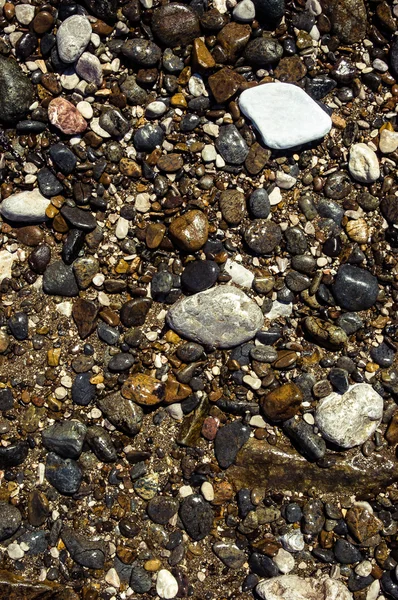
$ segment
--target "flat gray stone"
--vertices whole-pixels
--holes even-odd
[[[350,448],[362,444],[373,434],[380,423],[383,415],[383,399],[373,388],[370,384],[362,383],[351,386],[343,395],[334,392],[320,400],[315,415],[316,424],[325,439],[344,448]]]
[[[57,46],[60,59],[67,64],[75,62],[82,54],[90,41],[92,30],[89,20],[85,17],[81,15],[72,15],[63,21],[58,30],[56,40],[57,38]]]
[[[45,212],[50,203],[50,200],[42,195],[38,188],[31,191],[23,191],[11,195],[0,203],[0,213],[3,217],[12,221],[28,223],[33,223],[43,221],[47,219]]]
[[[179,301],[168,311],[167,320],[169,326],[179,334],[186,338],[206,345],[223,348],[235,347],[246,341],[252,339],[263,324],[264,320],[263,314],[257,304],[253,301],[241,290],[233,286],[220,286],[199,293]]]
[[[261,135],[264,142],[269,148],[278,149],[285,149],[293,147],[323,138],[330,130],[332,125],[331,118],[308,94],[294,84],[276,82],[261,85],[245,90],[239,98],[239,104],[242,111],[253,123]]]

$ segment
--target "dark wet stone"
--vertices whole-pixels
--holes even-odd
[[[177,3],[172,3],[159,7],[154,11],[152,21],[152,30],[156,38],[165,46],[174,47],[180,45],[184,46],[188,44],[195,38],[200,36],[200,28],[198,15],[189,7],[185,5]]]
[[[259,582],[259,578],[256,574],[252,573],[250,573],[250,574],[246,576],[242,584],[242,592],[246,592],[251,590],[254,589]]]
[[[156,496],[149,501],[147,507],[147,512],[150,519],[154,522],[162,525],[166,525],[171,518],[177,513],[179,507],[179,503],[177,499],[168,497],[160,496]]]
[[[0,85],[1,93],[0,120],[7,124],[11,124],[25,117],[34,98],[34,88],[27,76],[23,73],[15,59],[0,57]]]
[[[77,163],[77,159],[75,155],[65,144],[61,143],[57,143],[52,146],[49,151],[49,155],[53,162],[59,170],[59,171],[65,175],[72,173]]]
[[[194,362],[198,360],[204,356],[204,350],[201,345],[194,342],[187,342],[179,346],[176,353],[179,359],[185,363],[190,363]]]
[[[28,443],[24,441],[20,442],[13,443],[6,447],[0,446],[0,469],[4,469],[20,465],[25,461],[28,455],[29,449]]]
[[[326,199],[321,199],[317,207],[319,215],[325,218],[332,219],[336,224],[340,226],[342,219],[344,215],[344,209],[338,204],[332,200]]]
[[[101,321],[97,324],[97,331],[99,339],[109,345],[117,345],[120,338],[120,334],[117,329]]]
[[[192,494],[184,499],[181,504],[179,512],[180,517],[186,531],[190,537],[196,541],[203,539],[209,534],[212,528],[214,515],[211,507],[203,498],[197,494]]]
[[[98,406],[112,424],[119,430],[128,435],[133,436],[137,434],[140,431],[143,414],[142,408],[122,396],[119,392],[113,393],[98,399],[97,402]]]
[[[133,139],[134,146],[138,151],[143,152],[152,152],[157,146],[161,146],[163,142],[164,138],[164,134],[163,130],[160,126],[153,124],[147,124],[142,127],[136,130],[134,134]]]
[[[136,298],[138,299],[129,300],[123,304],[120,313],[120,317],[122,324],[126,327],[132,327],[144,325],[147,314],[152,304],[152,300],[149,298]]]
[[[302,512],[301,507],[297,504],[292,502],[286,506],[284,513],[284,515],[288,523],[295,523],[300,521],[302,517]]]
[[[390,54],[389,59],[391,71],[394,77],[397,78],[398,76],[398,38],[394,38],[390,48]]]
[[[180,131],[184,133],[188,133],[192,131],[198,126],[200,122],[200,118],[198,115],[192,114],[188,114],[183,117],[183,118],[180,124]]]
[[[91,540],[85,535],[81,535],[68,528],[64,528],[61,534],[61,538],[73,560],[82,566],[91,569],[103,569],[106,556],[106,543],[100,540]]]
[[[216,458],[220,467],[224,469],[228,468],[234,462],[238,452],[250,437],[250,428],[238,420],[224,426],[218,430],[214,443],[214,450]]]
[[[238,569],[243,566],[246,561],[246,555],[241,549],[237,547],[234,543],[221,541],[218,541],[213,544],[212,549],[215,554],[224,564],[226,566],[231,569]]]
[[[138,565],[134,565],[132,570],[130,580],[130,586],[133,591],[138,594],[143,594],[148,593],[152,586],[152,581],[151,574],[142,567]]]
[[[329,373],[328,377],[333,386],[338,392],[342,394],[348,390],[349,386],[348,373],[344,369],[338,368],[332,368]]]
[[[351,265],[346,264],[339,267],[333,289],[333,294],[339,306],[349,311],[359,311],[368,309],[375,304],[379,292],[378,279],[367,270]]]
[[[370,356],[373,362],[374,362],[383,368],[386,368],[392,365],[394,360],[395,352],[390,346],[383,342],[383,343],[376,347],[372,347],[370,352]]]
[[[102,427],[95,425],[88,428],[86,434],[86,440],[92,451],[101,462],[115,462],[117,459],[117,452],[112,441],[110,434]]]
[[[265,22],[268,26],[275,25],[281,20],[284,14],[285,10],[285,0],[253,0],[256,8],[256,17],[260,20]]]
[[[79,291],[74,275],[72,266],[66,265],[61,261],[56,261],[49,265],[46,270],[43,277],[43,290],[46,294],[53,295],[57,295],[65,297],[72,297],[78,295]]]
[[[316,461],[322,458],[326,452],[326,445],[324,440],[314,432],[314,430],[312,426],[304,421],[293,418],[283,423],[283,432],[295,443],[301,454],[311,461]]]
[[[123,137],[130,129],[131,125],[127,119],[123,115],[119,110],[115,109],[109,109],[104,111],[101,115],[99,119],[99,125],[112,136],[117,137]]]
[[[44,196],[49,198],[58,195],[62,193],[64,189],[62,184],[52,172],[49,168],[42,168],[37,174],[37,178],[38,184],[40,191]]]
[[[43,444],[47,449],[65,458],[71,458],[75,459],[79,457],[81,453],[86,432],[86,426],[82,423],[78,421],[65,421],[63,422],[58,422],[48,427],[41,432]]]
[[[304,504],[303,511],[303,525],[302,529],[303,533],[310,535],[317,535],[322,529],[325,522],[325,517],[323,511],[323,506],[322,501],[315,499],[309,501]]]
[[[96,395],[96,386],[89,382],[93,374],[87,373],[79,373],[75,378],[73,382],[71,390],[72,400],[74,403],[82,406],[86,406],[92,402]]]
[[[133,105],[141,105],[145,103],[147,96],[147,92],[137,84],[135,76],[128,76],[125,80],[120,86],[121,91],[125,94],[128,102]]]
[[[337,561],[342,564],[350,564],[358,562],[362,560],[362,555],[360,551],[352,544],[346,540],[342,539],[338,539],[335,544],[333,550]]]
[[[63,261],[66,265],[71,265],[75,261],[83,247],[85,239],[85,233],[83,230],[75,229],[71,229],[67,234],[63,244],[61,256]]]
[[[332,30],[338,37],[341,42],[351,44],[362,41],[365,36],[367,27],[367,15],[365,5],[363,0],[322,0],[321,4],[326,15],[330,19],[332,26]]]
[[[48,499],[44,493],[39,491],[35,489],[29,494],[28,505],[28,520],[31,525],[35,527],[39,527],[45,523],[48,517],[50,512]]]
[[[7,322],[8,328],[12,336],[16,339],[20,341],[27,339],[29,334],[28,327],[28,323],[29,319],[27,314],[23,312],[16,312],[13,316],[9,318]]]
[[[77,462],[71,458],[64,459],[53,452],[49,452],[47,456],[45,471],[45,475],[48,482],[62,494],[67,495],[73,495],[79,490],[83,476],[82,470]]]
[[[284,233],[285,238],[287,243],[287,250],[292,254],[304,254],[307,249],[307,239],[303,231],[298,227],[292,227],[287,229]]]
[[[154,43],[148,40],[140,39],[129,39],[124,42],[121,50],[124,55],[138,66],[146,68],[149,67],[156,66],[162,56],[161,49]]]
[[[134,364],[135,360],[134,356],[128,353],[118,353],[111,358],[107,365],[110,371],[115,372],[123,372],[127,370]]]
[[[220,126],[219,135],[216,139],[216,148],[227,164],[238,165],[243,164],[248,154],[249,149],[245,141],[235,126],[231,124],[230,125]]]
[[[312,79],[308,78],[306,84],[306,92],[316,100],[321,100],[335,88],[337,84],[334,80],[325,75],[320,75]]]
[[[300,292],[304,290],[309,288],[311,284],[311,279],[307,275],[300,273],[296,271],[290,271],[286,276],[285,281],[287,286],[291,291],[296,292]]]
[[[244,238],[250,249],[260,255],[271,254],[277,245],[279,245],[282,239],[282,233],[280,227],[272,221],[263,219],[256,219],[244,230]]]
[[[249,199],[249,209],[254,218],[259,219],[265,219],[269,216],[270,212],[270,204],[268,195],[267,191],[263,188],[257,188],[251,195]]]
[[[166,271],[160,271],[155,273],[152,279],[151,284],[151,294],[152,298],[160,302],[164,302],[167,295],[171,290],[173,286],[173,278],[172,274]]]
[[[349,336],[354,333],[364,326],[364,322],[358,314],[354,312],[347,312],[339,316],[337,320],[337,325],[343,329]]]
[[[34,52],[37,47],[37,43],[38,41],[36,35],[32,32],[24,32],[18,40],[15,49],[17,57],[23,60],[29,57]]]
[[[112,23],[116,20],[116,16],[117,4],[116,0],[84,0],[88,10],[89,10],[89,13],[94,15],[103,21]]]
[[[244,55],[247,62],[257,68],[263,68],[267,66],[277,64],[283,55],[283,48],[279,42],[273,38],[268,38],[258,37],[248,43],[245,49]]]
[[[181,280],[182,287],[189,292],[194,293],[202,291],[211,287],[216,283],[220,270],[216,262],[208,260],[204,261],[191,261],[185,268],[182,275]]]
[[[373,583],[374,579],[371,575],[365,577],[357,575],[355,572],[351,572],[350,576],[347,582],[347,588],[352,592],[356,592],[364,589],[368,587]]]
[[[79,297],[73,305],[72,314],[75,323],[78,330],[79,335],[81,339],[85,339],[95,330],[97,321],[98,307],[94,302]]]
[[[398,600],[398,582],[392,571],[384,571],[381,580],[381,588],[383,592],[390,595],[393,600]]]
[[[0,411],[7,411],[12,409],[14,405],[14,400],[13,395],[10,389],[8,388],[4,388],[0,389]]]
[[[25,134],[38,134],[44,132],[47,127],[46,123],[40,121],[32,120],[25,120],[17,123],[16,129],[18,133]]]
[[[256,552],[251,554],[249,561],[249,565],[251,570],[262,578],[266,578],[275,577],[279,574],[279,569],[270,557]]]
[[[342,242],[340,236],[333,236],[328,238],[323,245],[322,250],[325,255],[331,257],[338,257],[342,250]]]
[[[352,183],[349,176],[347,172],[341,171],[337,171],[328,176],[324,188],[324,192],[327,197],[336,200],[340,200],[346,197],[351,191],[352,187]]]
[[[13,536],[19,528],[22,522],[22,517],[20,512],[18,508],[6,502],[0,501],[0,542],[1,542]]]
[[[44,553],[48,547],[48,542],[47,538],[49,533],[40,529],[39,531],[27,532],[22,535],[18,540],[25,543],[30,547],[26,554],[33,556]]]

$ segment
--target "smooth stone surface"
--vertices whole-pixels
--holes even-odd
[[[28,78],[23,72],[17,62],[13,59],[0,56],[0,87],[1,91],[0,114],[0,120],[7,124],[11,124],[25,117],[34,99],[34,87]]]
[[[44,446],[49,450],[65,458],[72,458],[77,459],[80,455],[82,450],[87,427],[82,423],[78,421],[65,421],[56,423],[48,427],[41,432]]]
[[[43,196],[38,188],[33,189],[35,190],[18,192],[3,200],[0,205],[0,212],[3,217],[12,221],[27,223],[41,222],[47,219],[46,210],[50,203],[48,199]]]
[[[64,134],[73,135],[84,132],[87,127],[87,122],[81,114],[73,104],[64,98],[58,97],[50,101],[48,108],[48,114],[51,124],[60,129]]]
[[[208,260],[203,261],[201,260],[189,262],[183,272],[181,278],[181,283],[183,288],[192,293],[198,293],[211,287],[216,283],[220,270],[216,262]]]
[[[262,325],[264,320],[261,310],[245,293],[233,286],[219,286],[178,301],[168,312],[167,319],[169,326],[183,336],[189,339],[206,345],[224,348],[234,347],[253,338]]]
[[[377,180],[380,176],[380,169],[378,159],[376,154],[366,143],[358,143],[351,146],[348,166],[350,174],[356,181],[363,183],[371,183]]]
[[[115,392],[97,400],[98,407],[115,427],[127,435],[134,436],[140,431],[143,416],[143,412],[140,406],[137,405],[121,395],[120,392]]]
[[[255,17],[255,6],[252,0],[241,0],[235,7],[233,11],[233,17],[237,22],[242,23],[251,23]]]
[[[282,239],[282,233],[279,225],[270,220],[260,219],[256,219],[244,230],[244,237],[245,241],[251,250],[261,255],[271,254]]]
[[[351,265],[344,264],[339,268],[332,290],[335,298],[339,306],[349,311],[358,311],[365,310],[373,306],[376,302],[379,291],[378,280],[367,270]]]
[[[163,45],[172,47],[172,48],[180,44],[184,46],[188,44],[195,38],[200,36],[200,28],[198,15],[187,5],[176,3],[172,3],[159,7],[154,12],[152,20],[152,30],[155,36]]]
[[[180,506],[179,515],[186,531],[190,537],[196,541],[204,539],[210,532],[212,528],[214,515],[211,507],[199,494],[192,494],[185,498]]]
[[[265,68],[271,65],[274,65],[278,63],[283,54],[283,48],[279,42],[272,38],[258,37],[249,42],[246,47],[244,55],[247,62],[257,68]]]
[[[49,153],[51,159],[55,164],[58,169],[65,175],[72,173],[75,167],[77,162],[77,158],[73,152],[63,143],[59,143],[51,146]]]
[[[225,469],[232,465],[239,451],[249,438],[250,436],[250,428],[242,423],[241,421],[235,421],[228,424],[218,430],[214,443],[214,452],[219,465],[223,469]]]
[[[65,63],[72,63],[76,61],[84,51],[90,41],[92,30],[89,20],[85,17],[81,15],[72,15],[72,16],[64,20],[61,24],[57,32],[57,48],[60,59]]]
[[[365,37],[367,26],[367,14],[365,5],[363,0],[321,0],[321,4],[324,11],[331,21],[333,34],[336,34],[341,42],[351,44],[359,42]]]
[[[332,124],[331,119],[311,97],[295,85],[277,82],[262,85],[246,90],[240,95],[239,104],[242,111],[249,119],[251,119],[261,135],[264,142],[268,147],[275,149],[285,149],[323,138],[330,131]]]
[[[106,544],[101,540],[91,540],[85,535],[78,534],[74,530],[67,528],[63,528],[61,538],[74,561],[84,567],[91,569],[103,569],[106,556]]]
[[[341,581],[324,576],[320,578],[301,578],[296,575],[283,575],[274,578],[268,581],[263,581],[258,584],[256,588],[256,592],[262,600],[353,600],[353,596]]]
[[[216,140],[216,148],[221,155],[225,162],[234,165],[239,165],[243,164],[249,152],[249,148],[241,135],[235,125],[230,124],[220,127],[219,134]]]
[[[98,87],[100,87],[103,79],[101,62],[98,57],[93,54],[89,52],[83,52],[83,53],[78,60],[75,67],[77,73],[81,78],[90,83],[94,83]]]
[[[117,459],[117,451],[113,444],[110,434],[102,427],[94,425],[94,426],[88,428],[87,431],[85,440],[98,459],[102,462],[115,462]]]
[[[73,382],[71,390],[72,400],[75,403],[82,406],[87,406],[92,401],[93,401],[96,395],[96,386],[90,382],[92,375],[91,373],[78,373]]]
[[[215,554],[224,564],[226,566],[231,569],[238,569],[243,566],[247,559],[245,554],[236,544],[229,542],[218,541],[213,544],[212,549]]]
[[[324,438],[343,448],[350,448],[364,443],[374,432],[379,425],[383,414],[383,398],[374,390],[371,385],[363,383],[354,385],[342,395],[334,392],[319,401],[315,415],[315,421]]]
[[[163,599],[169,600],[173,598],[177,595],[178,591],[178,583],[174,576],[166,569],[161,569],[158,573],[156,583],[156,592],[159,597]]]
[[[63,459],[53,452],[49,452],[47,456],[45,471],[45,476],[48,482],[62,494],[67,495],[73,495],[79,490],[83,475],[81,468],[75,460],[67,458],[68,459]]]
[[[46,294],[53,295],[57,295],[65,297],[70,297],[77,296],[79,292],[72,266],[66,265],[61,261],[56,261],[48,266],[44,274],[43,281],[43,290]]]

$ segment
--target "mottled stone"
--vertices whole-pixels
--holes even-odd
[[[258,584],[256,588],[256,592],[262,600],[330,600],[334,599],[343,600],[353,600],[352,594],[341,581],[324,576],[317,578],[300,578],[299,576],[290,574],[276,577],[268,581],[264,581]]]
[[[152,19],[152,30],[155,36],[163,45],[173,47],[181,44],[185,46],[200,35],[199,19],[196,13],[187,5],[176,3],[172,3],[160,7],[155,10]]]
[[[24,118],[28,112],[29,106],[33,103],[34,97],[34,87],[28,78],[21,69],[16,60],[0,56],[0,87],[1,91],[0,114],[0,120],[9,125]]]
[[[191,210],[181,216],[174,219],[170,225],[169,232],[172,238],[181,249],[190,252],[197,251],[206,243],[208,236],[208,221],[206,216],[202,211],[196,210]]]
[[[121,393],[126,398],[144,406],[151,406],[159,404],[164,400],[165,394],[165,385],[157,379],[148,375],[141,373],[135,373],[127,378],[122,387]]]
[[[303,395],[299,387],[293,383],[286,383],[273,390],[260,400],[260,406],[265,417],[273,421],[283,421],[292,418],[299,410],[303,399]]]
[[[64,134],[71,135],[81,133],[87,129],[87,122],[73,104],[64,98],[58,97],[50,101],[48,108],[48,114],[51,124],[59,128]]]
[[[250,434],[250,428],[237,420],[224,426],[217,431],[214,444],[214,450],[216,458],[221,468],[225,469],[232,465],[239,451],[249,438]]]
[[[133,436],[137,434],[140,431],[143,414],[141,407],[135,404],[121,395],[119,391],[97,399],[98,406],[111,423],[119,430],[128,435]]]
[[[15,222],[32,223],[39,222],[47,220],[46,211],[50,203],[49,199],[44,197],[41,193],[38,188],[31,191],[26,190],[10,195],[0,203],[0,214],[5,218]]]
[[[196,541],[203,539],[209,534],[212,528],[214,515],[211,506],[200,496],[196,494],[192,494],[184,499],[180,508],[179,514],[186,531],[190,537]]]
[[[84,51],[88,44],[92,33],[92,29],[89,20],[85,17],[81,15],[72,15],[62,22],[57,32],[57,48],[60,59],[65,63],[72,63],[76,61]]]

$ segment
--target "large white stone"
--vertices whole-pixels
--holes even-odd
[[[324,438],[344,448],[350,448],[364,443],[375,431],[381,421],[383,413],[383,399],[373,388],[370,384],[362,383],[351,386],[348,391],[341,395],[334,392],[321,399],[315,412],[315,421]]]
[[[67,64],[75,62],[82,54],[87,46],[89,44],[92,32],[91,24],[87,18],[81,15],[72,15],[63,21],[58,30],[56,38],[57,42],[57,47],[60,59]]]
[[[283,575],[259,583],[256,588],[258,595],[264,600],[354,600],[351,593],[342,582],[325,576],[318,578],[301,578],[296,575]]]
[[[156,585],[156,591],[159,597],[164,599],[169,600],[175,597],[178,591],[178,585],[177,581],[173,575],[169,571],[165,569],[161,569],[158,573]]]
[[[45,212],[50,203],[49,199],[44,197],[40,192],[38,188],[31,191],[24,191],[13,194],[6,198],[0,205],[0,213],[3,217],[12,221],[28,223],[31,223],[43,221],[47,219]]]
[[[349,163],[348,165],[351,176],[357,181],[363,183],[370,183],[376,181],[380,176],[380,169],[377,156],[373,150],[364,143],[358,143],[352,145],[350,149]]]
[[[184,337],[206,345],[223,348],[235,347],[246,341],[252,339],[263,324],[264,318],[261,310],[256,303],[252,300],[241,290],[233,286],[218,286],[183,299],[174,304],[170,309],[167,315],[167,320],[170,327]]]
[[[239,104],[242,111],[253,123],[258,130],[267,146],[274,149],[286,149],[323,138],[331,129],[332,123],[328,114],[305,92],[293,84],[275,82],[261,85],[245,90],[239,98]]]

